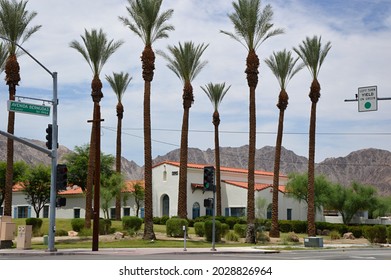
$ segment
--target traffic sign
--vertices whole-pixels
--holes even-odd
[[[45,116],[49,116],[50,114],[50,106],[39,105],[35,104],[26,103],[10,100],[8,100],[8,110],[11,111],[24,113],[38,115]]]
[[[367,87],[362,87],[358,88],[358,111],[360,112],[373,111],[377,111],[377,99],[378,101],[377,94],[377,86],[369,86]]]

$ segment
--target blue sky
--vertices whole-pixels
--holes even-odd
[[[257,89],[257,148],[275,144],[278,116],[277,101],[279,86],[277,81],[263,61],[275,51],[297,47],[307,36],[320,35],[324,43],[330,40],[332,47],[320,71],[321,98],[318,104],[316,150],[316,161],[320,162],[326,158],[344,156],[355,150],[367,148],[391,149],[390,101],[379,101],[377,112],[358,112],[357,102],[343,102],[354,97],[359,87],[377,85],[379,97],[391,97],[390,75],[391,71],[391,1],[350,0],[344,1],[276,0],[262,1],[262,5],[271,4],[274,12],[274,26],[285,29],[285,34],[268,39],[256,50],[261,60],[259,82]],[[89,142],[91,126],[87,121],[92,118],[92,105],[90,84],[92,73],[86,61],[68,44],[73,40],[79,40],[85,29],[102,28],[110,39],[125,41],[124,45],[112,56],[104,67],[101,75],[104,97],[101,102],[103,123],[102,136],[102,149],[104,153],[115,154],[116,97],[103,77],[119,71],[128,72],[133,78],[124,96],[123,147],[123,157],[143,165],[143,134],[142,125],[143,85],[140,56],[143,49],[143,42],[118,21],[118,16],[126,16],[127,1],[113,0],[54,1],[44,0],[29,0],[27,8],[38,13],[32,24],[41,24],[42,28],[23,45],[27,50],[50,70],[58,73],[59,101],[59,143],[71,149]],[[248,88],[244,73],[247,50],[241,45],[219,31],[233,31],[233,27],[227,16],[232,10],[231,0],[163,0],[163,9],[174,9],[174,14],[170,22],[175,28],[168,39],[159,40],[154,45],[154,50],[166,50],[167,46],[190,40],[199,43],[209,44],[203,58],[209,62],[193,83],[195,101],[190,110],[190,121],[189,146],[202,149],[214,148],[212,117],[213,106],[200,87],[210,82],[217,83],[225,82],[231,88],[220,105],[221,125],[220,144],[224,147],[238,147],[248,144]],[[155,74],[152,86],[152,119],[153,157],[164,154],[179,147],[182,116],[182,83],[167,67],[162,57],[157,56]],[[287,89],[290,98],[285,117],[283,145],[297,154],[308,157],[308,130],[310,110],[309,89],[311,78],[308,69],[303,69],[290,82]],[[17,90],[17,95],[46,99],[51,99],[52,89],[52,78],[30,58],[25,55],[19,58],[22,80]],[[15,136],[45,141],[45,129],[51,118],[17,113]],[[6,131],[8,90],[4,83],[0,83],[0,130]]]

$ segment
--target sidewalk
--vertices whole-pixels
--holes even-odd
[[[49,252],[43,249],[42,250],[34,249],[0,249],[0,255],[3,256],[12,255],[16,256],[29,255],[40,255],[44,256],[57,255],[92,255],[96,254],[107,255],[119,255],[124,254],[141,255],[172,254],[176,255],[191,254],[203,254],[207,253],[214,254],[267,254],[279,253],[281,250],[286,249],[284,245],[277,245],[272,247],[270,246],[236,247],[217,247],[215,251],[210,248],[186,248],[186,250],[183,248],[101,248],[97,251],[93,251],[90,249],[85,248],[81,249],[59,249],[54,252]],[[311,250],[315,249],[319,250],[326,249],[351,248],[359,248],[368,247],[371,245],[365,244],[326,244],[322,247],[306,247],[302,244],[298,245],[288,247],[304,250]]]

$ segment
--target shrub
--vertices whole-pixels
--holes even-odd
[[[226,239],[224,240],[237,242],[239,241],[239,237],[236,233],[232,231],[228,231],[225,235],[224,237]]]
[[[291,223],[292,231],[296,233],[307,233],[307,221],[302,221],[294,220],[296,221],[291,221]]]
[[[279,230],[284,233],[287,233],[292,231],[291,223],[290,221],[280,220],[279,223]]]
[[[83,228],[84,230],[85,223],[85,219],[81,218],[75,218],[71,220],[71,224],[73,231],[80,232]]]
[[[137,232],[138,231],[141,229],[142,223],[142,219],[138,218],[140,217],[132,216],[124,216],[122,219],[122,226],[123,230],[127,230],[131,229]]]
[[[78,232],[78,236],[83,237],[87,237],[92,236],[93,231],[92,229],[84,228],[84,227]]]
[[[186,219],[176,218],[170,218],[172,219],[168,219],[166,223],[166,232],[167,236],[176,237],[183,237],[184,235],[183,230],[183,226],[185,226],[187,232],[188,222]]]
[[[230,231],[229,225],[225,223],[221,223],[221,235],[224,236]]]
[[[100,219],[99,222],[99,234],[102,235],[106,235],[111,233],[111,227],[112,223],[110,219]]]
[[[234,232],[239,235],[239,237],[243,238],[247,236],[246,235],[247,225],[237,224],[235,224],[233,230],[234,228]]]
[[[363,235],[363,231],[361,226],[348,226],[348,231],[352,233],[355,238],[361,238]]]
[[[160,224],[162,225],[166,225],[167,220],[169,220],[169,216],[162,216],[160,220]]]
[[[195,222],[194,225],[195,232],[197,236],[203,237],[205,234],[205,227],[204,222]]]
[[[210,242],[212,241],[213,226],[213,222],[212,220],[208,220],[206,221],[205,222],[205,232],[206,240]],[[215,242],[220,242],[221,240],[221,222],[216,220],[215,223]]]
[[[334,230],[330,232],[329,235],[331,239],[331,240],[335,240],[340,239],[341,236],[339,232]]]
[[[60,229],[61,230],[56,230],[55,235],[56,236],[68,236],[68,232],[66,230]]]
[[[266,243],[270,242],[270,238],[265,232],[261,231],[257,232],[257,234],[256,238],[257,242],[259,242],[263,244]]]
[[[153,224],[157,224],[157,225],[161,224],[161,218],[159,217],[153,217]]]
[[[376,234],[375,242],[378,243],[387,243],[387,229],[385,225],[375,225],[373,226]]]
[[[387,229],[387,239],[388,243],[391,243],[391,226],[388,226]]]
[[[43,220],[38,218],[27,218],[25,222],[27,226],[28,225],[32,225],[32,232],[33,236],[39,236],[42,225]]]
[[[225,222],[225,223],[229,225],[230,229],[233,229],[234,225],[238,223],[239,219],[237,217],[233,217],[229,216],[231,217],[226,217]]]
[[[288,242],[292,242],[296,243],[300,242],[300,240],[298,236],[297,236],[295,232],[290,232],[285,238],[286,241]]]

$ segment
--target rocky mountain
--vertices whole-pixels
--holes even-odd
[[[325,175],[330,180],[348,186],[354,181],[375,186],[381,195],[391,195],[391,151],[370,148],[362,150],[354,151],[345,157],[329,158],[317,164],[316,165],[316,173]],[[238,147],[220,147],[221,166],[247,168],[248,150],[248,145]],[[280,173],[287,174],[294,172],[302,173],[307,171],[307,165],[308,161],[306,157],[296,155],[293,151],[282,148],[281,155],[281,162]],[[34,149],[19,143],[15,141],[15,161],[22,160],[30,164],[41,163],[50,164],[50,158],[44,154]],[[256,169],[260,170],[273,171],[274,167],[274,158],[275,148],[270,146],[266,146],[257,150],[255,156],[256,160],[255,165]],[[208,149],[205,151],[195,148],[189,148],[188,153],[188,163],[210,164],[214,164],[214,150]],[[135,162],[122,158],[122,171],[126,178],[133,180],[143,179],[143,167],[138,166]],[[156,157],[153,161],[154,164],[167,160],[172,161],[179,161],[180,151],[178,148],[164,155]],[[0,161],[6,161],[6,138],[0,135]],[[61,145],[58,150],[60,163],[64,154],[72,151]],[[44,146],[44,142],[33,140],[29,140],[39,145]]]

